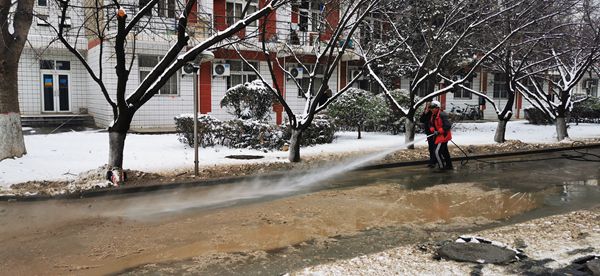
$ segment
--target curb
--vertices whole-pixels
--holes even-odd
[[[270,174],[221,178],[211,179],[183,181],[166,184],[152,184],[145,186],[122,186],[115,188],[103,188],[95,190],[88,190],[71,193],[56,195],[34,195],[30,196],[14,195],[0,195],[0,201],[20,201],[25,202],[47,200],[72,199],[88,198],[112,195],[121,195],[172,189],[197,187],[206,186],[204,187],[228,184],[233,184],[236,182],[251,178],[261,177],[267,179],[279,177],[286,174],[282,173],[274,174]],[[485,154],[452,158],[452,161],[458,161],[495,158],[502,157],[517,156],[573,150],[584,149],[600,148],[600,143],[578,146],[573,146],[545,149],[493,154]],[[429,160],[418,160],[416,161],[410,161],[389,163],[365,166],[354,170],[355,171],[364,171],[400,167],[404,167],[427,164]]]

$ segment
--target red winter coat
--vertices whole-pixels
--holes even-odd
[[[439,111],[433,113],[430,120],[430,130],[432,133],[437,130],[438,134],[435,138],[435,144],[438,144],[450,141],[452,138],[451,132],[451,128],[452,124],[449,122],[447,113]]]

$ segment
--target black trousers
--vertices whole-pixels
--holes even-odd
[[[435,141],[435,137],[433,136],[427,138],[429,154],[429,164],[431,165],[435,165],[437,164],[437,160],[435,154],[436,146]]]
[[[443,143],[440,143],[436,145],[435,151],[435,155],[439,168],[443,168],[448,169],[453,168],[450,155],[448,149],[447,141]]]

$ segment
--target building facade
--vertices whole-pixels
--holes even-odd
[[[75,116],[79,114],[90,114],[98,127],[108,127],[112,121],[112,111],[98,85],[89,75],[86,67],[59,42],[55,40],[53,29],[59,24],[59,10],[54,1],[37,0],[34,8],[38,17],[34,19],[29,36],[30,45],[24,51],[21,57],[19,71],[19,99],[23,116]],[[135,57],[131,62],[128,90],[133,91],[174,42],[176,21],[179,15],[181,5],[173,0],[160,0],[157,8],[147,15],[147,29],[139,32],[128,46],[128,53]],[[219,119],[229,119],[233,116],[219,105],[228,88],[257,79],[255,72],[249,68],[232,48],[224,47],[214,52],[214,60],[202,64],[198,74],[199,112],[209,114]],[[266,38],[271,45],[283,42],[295,45],[308,55],[319,40],[329,40],[327,34],[318,35],[316,23],[310,19],[324,9],[315,1],[296,1],[293,5],[280,9],[263,21],[254,23],[238,33],[238,37],[250,36],[260,31],[258,27],[266,23]],[[173,129],[175,115],[193,112],[193,76],[180,71],[147,103],[135,114],[131,129]],[[72,36],[73,44],[95,73],[103,79],[112,97],[116,86],[114,50],[109,43],[101,48],[97,37],[89,33],[82,36],[79,26],[86,26],[87,30],[97,27],[87,20],[89,11],[70,11],[64,23]],[[240,0],[208,0],[199,2],[192,16],[188,21],[192,45],[236,22],[246,1]],[[506,101],[507,94],[502,84],[502,74],[480,72],[466,85],[493,97],[495,103],[501,107]],[[438,97],[447,111],[454,107],[462,108],[467,104],[477,106],[484,110],[484,119],[497,119],[495,111],[487,106],[480,105],[479,97],[462,88]],[[329,81],[329,86],[334,94],[349,81],[360,68],[359,63],[351,57],[340,60],[337,70]],[[286,83],[282,89],[288,104],[296,112],[300,112],[304,107],[306,99],[299,93],[295,82],[289,79],[282,70],[275,70],[274,78],[280,83]],[[273,82],[265,56],[254,48],[241,45],[241,52],[259,71],[267,82]],[[589,77],[583,79],[576,92],[598,96],[598,79]],[[277,57],[287,71],[299,68],[292,57],[282,55]],[[523,108],[527,105],[518,94],[513,112],[516,118],[523,118]],[[282,107],[274,105],[272,115],[272,122],[280,123],[285,119]],[[139,0],[131,3],[126,8],[131,15],[137,12],[148,0]],[[94,18],[107,21],[110,31],[109,13],[96,10]],[[332,24],[338,21],[340,15],[335,11],[329,11],[325,19]],[[369,90],[376,88],[366,80],[360,80],[353,86]],[[255,11],[264,5],[264,0],[254,0],[247,12]],[[246,39],[245,43],[256,45],[260,43],[261,36]],[[399,87],[408,89],[409,79],[402,79]],[[301,73],[296,79],[301,86],[307,85]],[[429,86],[438,89],[443,87],[440,82]],[[322,69],[316,64],[317,80]],[[96,1],[84,0],[86,6],[92,5]]]

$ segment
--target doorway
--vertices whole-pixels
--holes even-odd
[[[70,97],[70,79],[68,74],[44,73],[42,75],[42,91],[43,95],[42,98],[43,112],[71,112]]]

